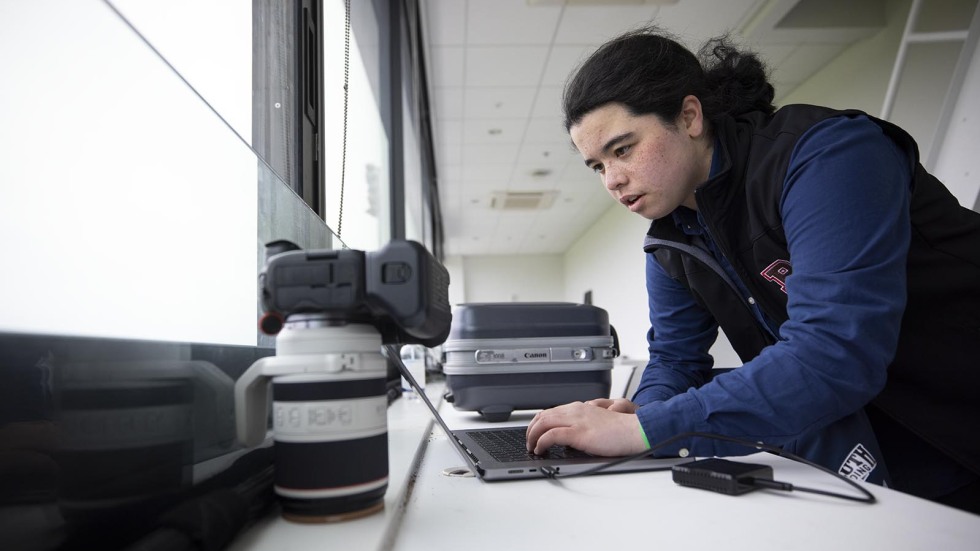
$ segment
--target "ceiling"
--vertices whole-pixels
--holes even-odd
[[[737,43],[760,52],[769,64],[779,100],[857,40],[872,35],[885,24],[885,0],[483,0],[422,0],[423,24],[434,132],[436,165],[447,255],[562,254],[609,208],[618,208],[572,147],[562,124],[560,98],[564,81],[579,62],[605,40],[649,21],[667,29],[694,50],[707,38],[730,32]]]

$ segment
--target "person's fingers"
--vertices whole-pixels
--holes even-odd
[[[636,405],[629,400],[621,398],[612,401],[612,404],[606,407],[611,411],[623,413],[635,413],[636,409]]]
[[[543,455],[552,445],[569,445],[575,447],[572,441],[576,431],[570,427],[561,426],[552,428],[540,435],[536,442],[532,452],[538,455]]]
[[[592,454],[609,456],[626,455],[645,449],[646,444],[643,440],[638,420],[635,415],[611,411],[580,402],[577,402],[542,411],[535,417],[533,426],[529,426],[527,434],[527,451],[541,455],[551,446],[558,445],[570,446]]]
[[[545,411],[537,412],[528,425],[526,432],[526,441],[527,449],[530,453],[533,451],[538,438],[542,431],[542,419],[547,416],[546,412],[550,410],[543,410]]]
[[[526,433],[527,447],[528,451],[533,451],[537,446],[537,442],[541,435],[553,428],[557,426],[563,426],[568,424],[569,413],[584,405],[582,402],[574,402],[538,412],[530,422]]]
[[[613,399],[605,398],[598,398],[585,402],[586,404],[610,410],[611,411],[623,413],[635,413],[636,407],[630,400],[623,398],[617,398]]]
[[[599,398],[593,399],[584,403],[591,405],[598,407],[604,408],[608,408],[616,402],[614,400],[607,398]]]

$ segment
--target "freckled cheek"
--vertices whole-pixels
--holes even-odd
[[[671,149],[664,144],[658,144],[658,146],[650,150],[650,156],[652,161],[662,163],[671,157],[672,153]]]
[[[655,152],[644,152],[633,157],[631,164],[631,173],[636,176],[642,178],[656,177],[659,155]]]
[[[647,177],[657,181],[662,181],[671,173],[671,155],[667,149],[661,147],[651,151],[636,160],[638,165],[642,167],[644,173]]]

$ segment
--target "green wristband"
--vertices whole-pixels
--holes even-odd
[[[646,434],[642,426],[643,425],[639,425],[640,432],[644,442],[647,449],[650,449],[650,443]]]

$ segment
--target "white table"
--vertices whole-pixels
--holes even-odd
[[[880,487],[867,485],[879,502],[871,505],[812,494],[758,491],[735,497],[674,484],[670,472],[615,474],[557,480],[527,480],[487,483],[474,478],[453,478],[441,474],[445,468],[463,463],[444,435],[436,433],[426,452],[393,547],[394,551],[466,549],[472,551],[510,549],[540,549],[553,545],[574,549],[732,549],[855,550],[980,550],[980,517]],[[772,465],[775,479],[798,485],[857,495],[855,489],[811,467],[768,454],[757,454],[732,460]],[[480,424],[472,415],[441,408],[451,427]]]
[[[715,549],[846,550],[852,549],[974,551],[980,548],[980,517],[869,484],[879,503],[870,505],[812,494],[758,491],[736,497],[675,485],[669,472],[617,474],[558,480],[540,479],[487,483],[476,478],[445,475],[445,470],[465,464],[420,401],[398,400],[389,408],[390,481],[383,511],[370,517],[330,525],[300,525],[271,514],[236,539],[231,550],[268,551],[332,549],[404,551],[538,549],[556,545],[572,549]],[[798,485],[854,494],[854,489],[813,468],[765,453],[735,460],[772,465],[776,479]],[[452,427],[487,425],[474,413],[457,411],[443,403],[439,409]],[[531,413],[518,411],[507,424],[527,423]],[[427,393],[438,400],[441,385],[431,385]]]

